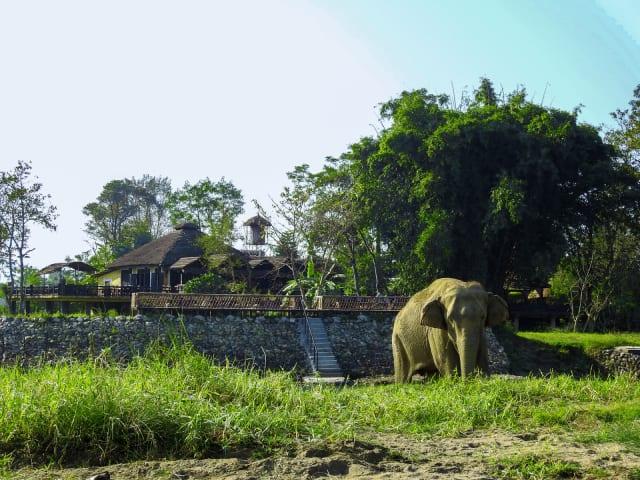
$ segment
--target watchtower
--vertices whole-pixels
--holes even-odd
[[[247,251],[252,251],[261,252],[262,250],[257,248],[266,245],[270,227],[272,226],[270,222],[259,214],[244,222],[243,226],[245,234],[245,246]]]

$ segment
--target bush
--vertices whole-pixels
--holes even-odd
[[[218,274],[213,272],[209,272],[186,282],[184,286],[184,291],[187,293],[227,293],[228,291],[225,280]]]

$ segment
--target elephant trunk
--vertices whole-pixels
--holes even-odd
[[[466,377],[472,374],[476,367],[480,342],[481,331],[477,329],[469,329],[462,332],[462,335],[458,336],[457,343],[460,360],[460,373],[462,377]]]

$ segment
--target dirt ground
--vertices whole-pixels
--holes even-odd
[[[521,458],[530,455],[539,458],[574,462],[576,470],[570,475],[561,478],[599,478],[640,479],[640,457],[615,444],[580,445],[553,434],[525,434],[515,435],[502,432],[475,432],[461,438],[420,441],[414,438],[397,435],[371,435],[365,441],[349,442],[331,446],[306,446],[290,456],[276,456],[264,459],[252,459],[249,454],[220,459],[200,459],[164,461],[145,461],[90,468],[21,470],[10,474],[9,478],[46,480],[61,479],[87,479],[94,475],[107,471],[111,480],[130,479],[224,479],[228,480],[271,479],[361,478],[382,479],[461,479],[552,478],[547,476],[521,476],[516,472],[508,473],[498,465],[505,459]]]

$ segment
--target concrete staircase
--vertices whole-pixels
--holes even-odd
[[[301,341],[307,352],[311,364],[317,376],[324,378],[343,379],[343,373],[332,350],[323,321],[319,318],[308,318],[307,321],[318,353],[316,362],[314,356],[313,348],[309,348],[312,342],[307,341],[304,325],[301,334]]]

